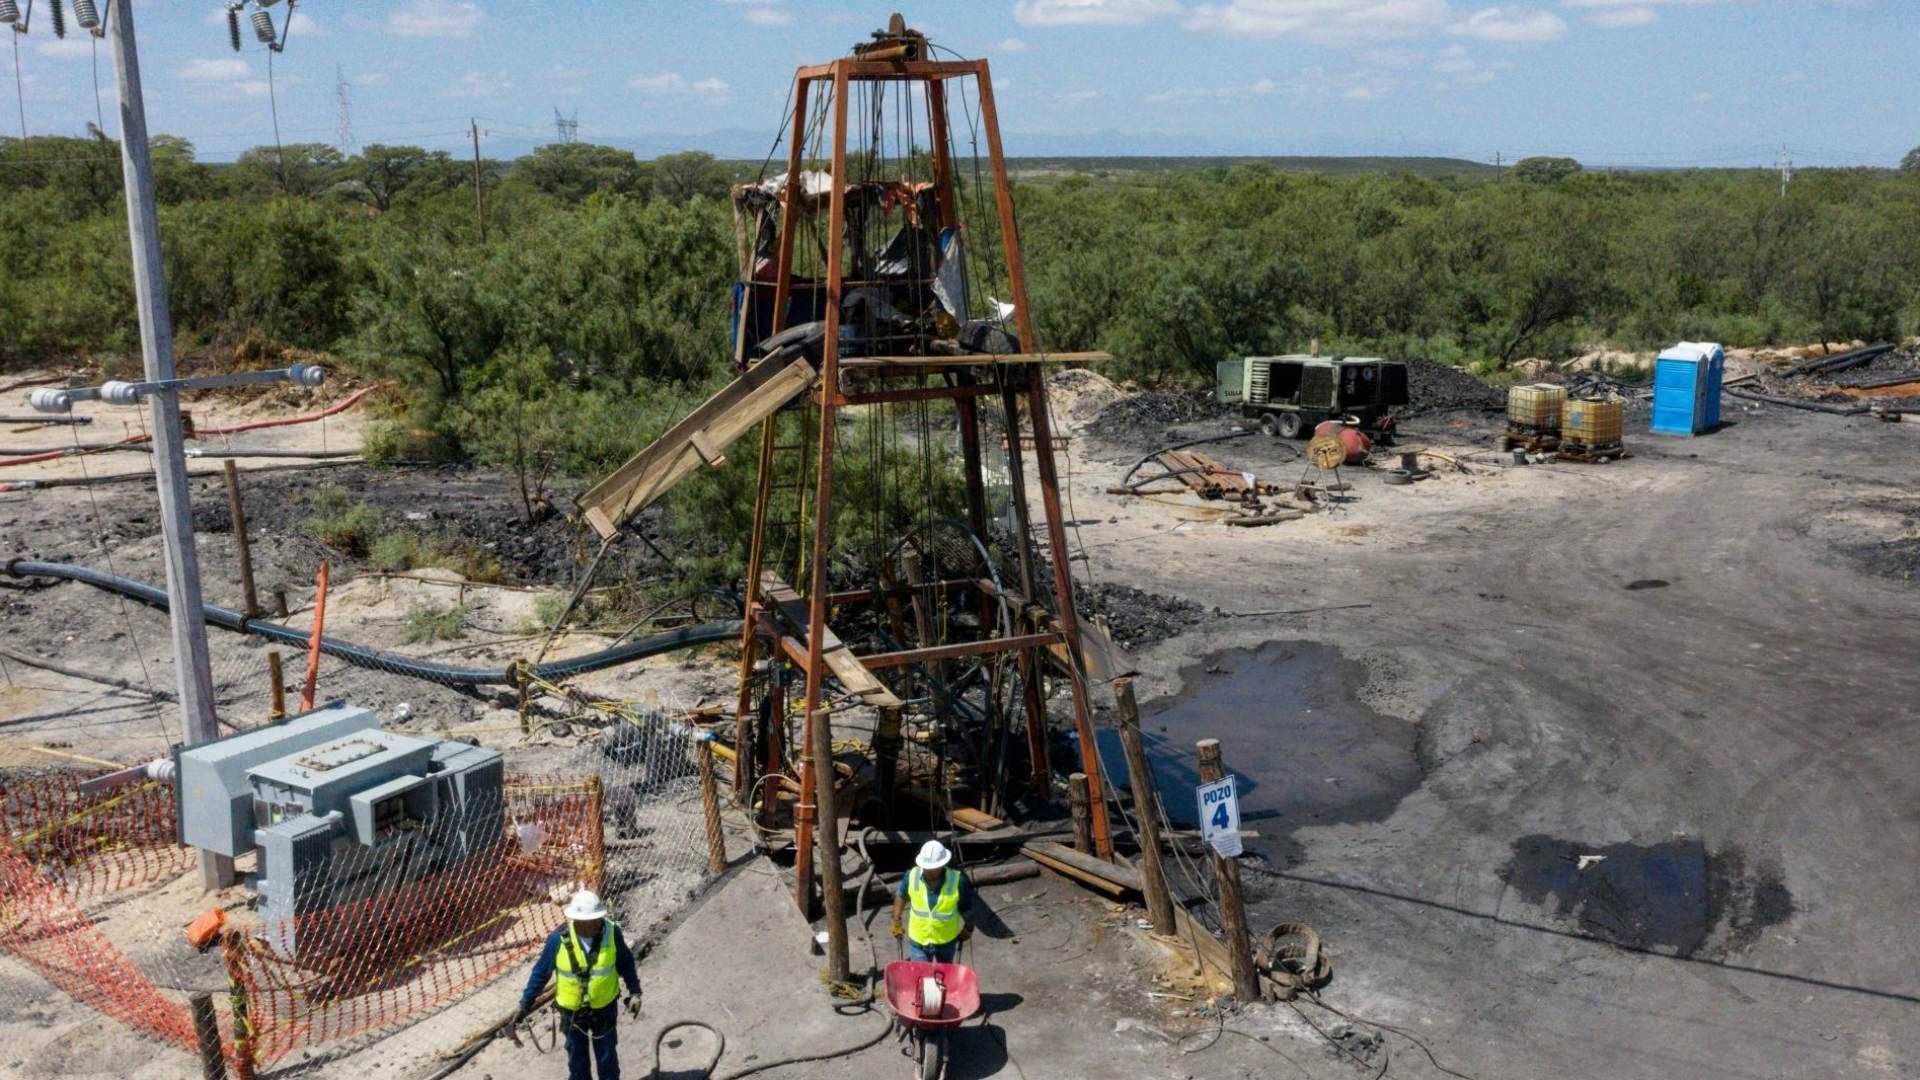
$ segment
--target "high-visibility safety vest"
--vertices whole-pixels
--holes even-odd
[[[954,942],[961,934],[962,920],[959,912],[960,898],[960,883],[958,871],[949,870],[945,873],[938,897],[930,898],[923,871],[916,867],[909,872],[908,885],[910,912],[908,931],[911,940],[922,945],[937,946]]]
[[[556,960],[556,991],[555,1004],[562,1010],[578,1010],[583,1001],[596,1010],[610,1005],[617,999],[618,983],[614,923],[604,922],[599,938],[597,950],[586,970],[581,970],[578,961],[586,961],[587,957],[573,924],[568,922]]]

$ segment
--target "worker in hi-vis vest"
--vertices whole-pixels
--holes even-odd
[[[916,857],[914,867],[904,876],[894,898],[891,928],[894,938],[904,938],[909,959],[953,963],[959,943],[968,940],[973,932],[972,914],[973,904],[972,889],[957,869],[950,869],[951,852],[937,840],[928,840]]]
[[[577,891],[563,913],[568,922],[549,936],[531,974],[520,1003],[520,1016],[527,1015],[550,977],[556,979],[554,1004],[559,1009],[564,1028],[569,1080],[620,1080],[615,1028],[619,984],[624,983],[628,991],[627,1010],[632,1017],[640,1014],[641,991],[635,958],[600,898],[591,890]]]

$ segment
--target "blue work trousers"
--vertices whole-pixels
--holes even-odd
[[[620,1080],[620,1070],[616,1049],[616,1003],[599,1009],[589,1007],[573,1012],[560,1010],[565,1039],[569,1080]]]

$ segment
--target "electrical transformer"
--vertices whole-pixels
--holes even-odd
[[[232,857],[258,849],[257,871],[247,880],[258,896],[263,936],[284,955],[299,956],[296,916],[381,895],[497,846],[504,836],[503,757],[497,750],[382,730],[373,711],[344,704],[332,704],[274,726],[243,732],[175,751],[180,842]]]

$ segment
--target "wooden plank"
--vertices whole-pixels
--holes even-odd
[[[894,667],[985,654],[1010,651],[1049,644],[1062,640],[1057,632],[1044,633],[992,639],[867,655],[859,657],[863,665],[871,669]]]
[[[717,454],[813,384],[818,375],[806,360],[796,360],[784,366],[761,362],[710,398],[662,436],[575,500],[585,519],[604,539],[613,535],[632,516],[654,502],[703,463],[703,455],[694,442],[697,435],[709,453]]]
[[[918,355],[858,357],[842,359],[840,366],[845,370],[864,370],[876,368],[937,368],[977,366],[999,364],[1090,363],[1110,362],[1115,358],[1110,353],[1092,351],[1088,352],[1067,352],[992,354],[985,353],[948,356],[922,356]]]
[[[878,707],[895,708],[902,706],[900,700],[865,667],[828,626],[821,626],[821,657],[825,665],[846,688],[867,703]],[[795,590],[769,570],[763,570],[760,577],[760,593],[767,607],[778,611],[780,618],[798,635],[809,631],[809,604]]]

